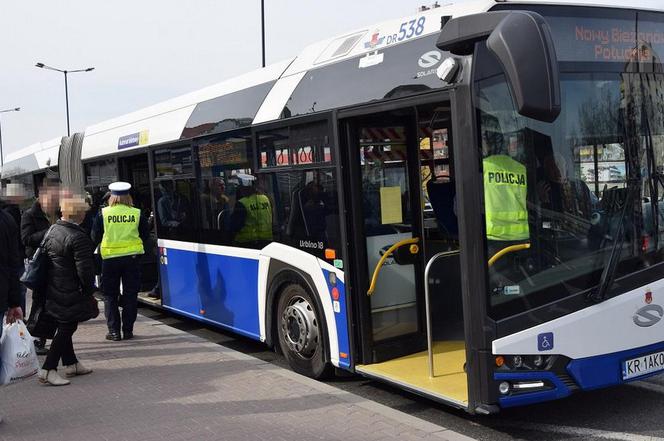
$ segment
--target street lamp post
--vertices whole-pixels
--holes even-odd
[[[70,136],[70,120],[69,115],[68,92],[68,86],[67,77],[69,73],[88,72],[94,70],[94,67],[90,67],[85,69],[67,70],[60,69],[49,66],[40,62],[35,64],[36,67],[59,72],[64,74],[65,89],[66,107],[67,131],[67,135]]]
[[[2,137],[1,122],[0,125],[0,166],[4,166],[4,157],[2,147]],[[0,110],[0,113],[15,112],[20,111],[20,107],[15,107],[17,108],[12,108],[4,110]]]
[[[262,67],[265,67],[266,63],[265,58],[265,23],[264,4],[264,0],[261,0],[261,20],[262,42]]]

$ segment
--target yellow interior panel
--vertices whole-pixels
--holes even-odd
[[[467,376],[463,369],[466,360],[465,341],[434,342],[434,378],[429,377],[427,350],[421,352],[379,363],[368,365],[357,365],[357,370],[371,377],[388,381],[410,388],[417,391],[455,402],[462,405],[467,405],[468,398],[467,389]]]

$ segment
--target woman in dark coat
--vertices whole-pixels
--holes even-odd
[[[65,385],[70,383],[59,375],[57,369],[61,358],[66,378],[93,372],[78,361],[74,352],[72,337],[79,323],[95,317],[94,298],[94,275],[93,244],[90,238],[78,224],[83,218],[87,206],[82,197],[73,196],[61,200],[62,219],[58,220],[45,240],[44,247],[49,259],[45,311],[58,322],[57,331],[38,376],[40,382],[55,385]]]
[[[28,259],[32,259],[44,236],[53,222],[57,221],[59,182],[52,178],[46,178],[39,188],[39,197],[30,208],[24,211],[20,220],[21,240],[25,248],[25,254]],[[45,293],[41,290],[32,291],[32,309],[38,309],[44,302]],[[43,355],[47,352],[45,348],[46,338],[41,338],[35,341],[35,347],[38,355]]]

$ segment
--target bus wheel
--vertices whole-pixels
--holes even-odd
[[[293,371],[312,378],[321,378],[327,376],[331,370],[325,360],[324,335],[321,322],[313,300],[307,291],[298,284],[290,284],[284,288],[279,299],[277,311],[278,317],[277,322],[279,342],[282,351]]]

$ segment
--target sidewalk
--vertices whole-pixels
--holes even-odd
[[[349,393],[205,340],[139,315],[135,330],[136,339],[125,342],[104,341],[105,323],[102,317],[79,326],[74,343],[79,358],[95,370],[91,375],[74,378],[71,385],[62,387],[41,386],[35,378],[3,389],[0,408],[5,420],[0,426],[0,440],[87,440],[97,439],[113,441],[184,440],[422,440],[470,440],[467,437]]]

